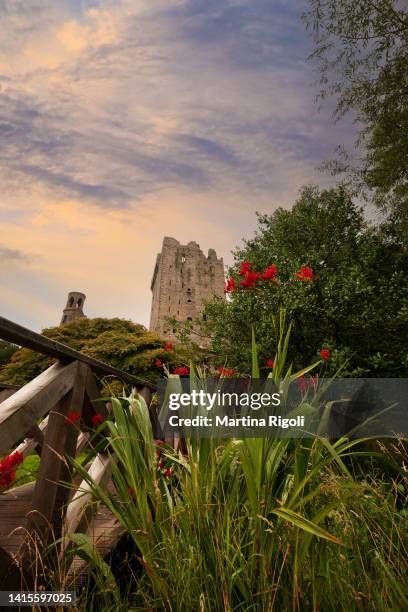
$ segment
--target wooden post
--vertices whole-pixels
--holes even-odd
[[[50,412],[41,458],[39,470],[32,501],[32,509],[28,518],[28,529],[33,529],[44,543],[48,542],[51,536],[59,537],[61,533],[63,507],[69,496],[69,487],[71,469],[64,455],[75,456],[77,438],[79,431],[79,423],[69,423],[66,419],[68,413],[74,411],[81,415],[84,398],[86,376],[89,365],[77,362],[77,374],[73,388],[58,404],[55,409]],[[60,481],[68,484],[63,486]]]

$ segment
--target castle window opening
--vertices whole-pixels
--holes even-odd
[[[188,321],[192,321],[192,318],[191,317],[187,317],[187,318]]]
[[[77,304],[77,308],[80,308],[82,305],[82,298],[79,298]]]
[[[70,307],[72,307],[74,303],[74,298],[71,296],[69,300],[68,305]]]

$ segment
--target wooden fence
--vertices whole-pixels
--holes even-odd
[[[13,588],[22,576],[28,586],[32,581],[34,561],[51,541],[78,531],[88,531],[92,526],[92,514],[95,510],[91,502],[91,494],[84,494],[86,483],[74,482],[71,468],[65,457],[74,457],[83,450],[93,432],[92,418],[96,413],[106,417],[108,408],[103,401],[97,401],[100,397],[96,376],[112,376],[135,388],[144,398],[149,406],[155,386],[116,368],[0,317],[0,338],[56,359],[56,362],[34,379],[20,388],[13,385],[0,384],[0,456],[18,450],[24,457],[35,452],[41,457],[36,481],[14,487],[0,495],[0,588]],[[109,486],[109,462],[105,453],[99,453],[88,468],[94,479]],[[73,411],[81,416],[81,428],[69,423],[68,414]],[[115,528],[110,517],[105,517],[106,529]],[[156,427],[155,416],[151,413],[152,425]],[[75,493],[75,485],[82,493]],[[104,529],[101,523],[99,530]]]

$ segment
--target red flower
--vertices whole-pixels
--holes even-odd
[[[174,471],[172,467],[169,468],[165,470],[164,475],[167,479],[168,478],[173,475],[173,471]]]
[[[270,368],[274,368],[274,360],[270,358],[266,360],[266,367]]]
[[[6,471],[11,470],[16,467],[23,462],[23,454],[18,451],[16,451],[11,454],[3,458],[0,462],[0,471]]]
[[[177,375],[188,375],[189,373],[189,368],[182,366],[180,366],[175,368],[173,373]]]
[[[164,349],[168,351],[174,350],[173,349],[173,344],[171,343],[167,343],[164,345]]]
[[[164,440],[156,439],[155,438],[154,443],[157,446],[161,446],[165,444]]]
[[[65,419],[65,423],[68,424],[73,424],[81,418],[79,414],[77,412],[73,411],[69,412]]]
[[[276,277],[277,271],[277,266],[274,264],[265,269],[264,273],[261,276],[263,280],[273,279]]]
[[[159,470],[163,469],[164,465],[164,461],[160,461],[157,466],[157,467]]]
[[[104,421],[104,417],[100,414],[94,414],[91,419],[93,427],[95,428],[99,425]]]
[[[236,288],[235,279],[232,277],[228,279],[225,285],[225,292],[228,293],[235,291]]]
[[[154,365],[159,368],[162,367],[162,361],[160,359],[156,359],[154,362]]]
[[[319,353],[321,358],[326,361],[330,359],[331,354],[329,349],[327,348],[322,348]]]
[[[235,372],[233,369],[229,369],[222,366],[221,366],[217,369],[221,376],[222,375],[226,377],[228,377],[232,376]]]
[[[301,375],[297,380],[298,385],[300,390],[302,393],[307,391],[309,385],[307,380],[306,380],[304,375]]]
[[[240,276],[245,276],[249,271],[250,273],[250,268],[251,264],[247,261],[242,261],[244,262],[241,262],[239,273]]]
[[[16,471],[9,471],[5,473],[0,475],[0,486],[7,487],[11,485],[14,480],[16,475]]]
[[[301,266],[300,271],[296,273],[297,280],[298,279],[304,281],[309,281],[314,279],[314,273],[311,267]]]
[[[256,272],[250,271],[248,271],[245,275],[245,280],[241,281],[240,282],[241,287],[244,288],[251,288],[255,286],[256,282],[260,277],[260,274]]]

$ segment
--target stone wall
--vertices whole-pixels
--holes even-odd
[[[171,316],[180,321],[193,320],[202,317],[203,301],[212,299],[215,295],[225,300],[224,287],[224,268],[222,258],[217,258],[215,250],[209,249],[207,258],[196,242],[190,242],[186,245],[181,245],[175,238],[165,237],[163,241],[162,251],[157,257],[151,285],[152,295],[152,302],[150,328],[167,337],[172,337],[174,331],[169,328],[166,317]]]

